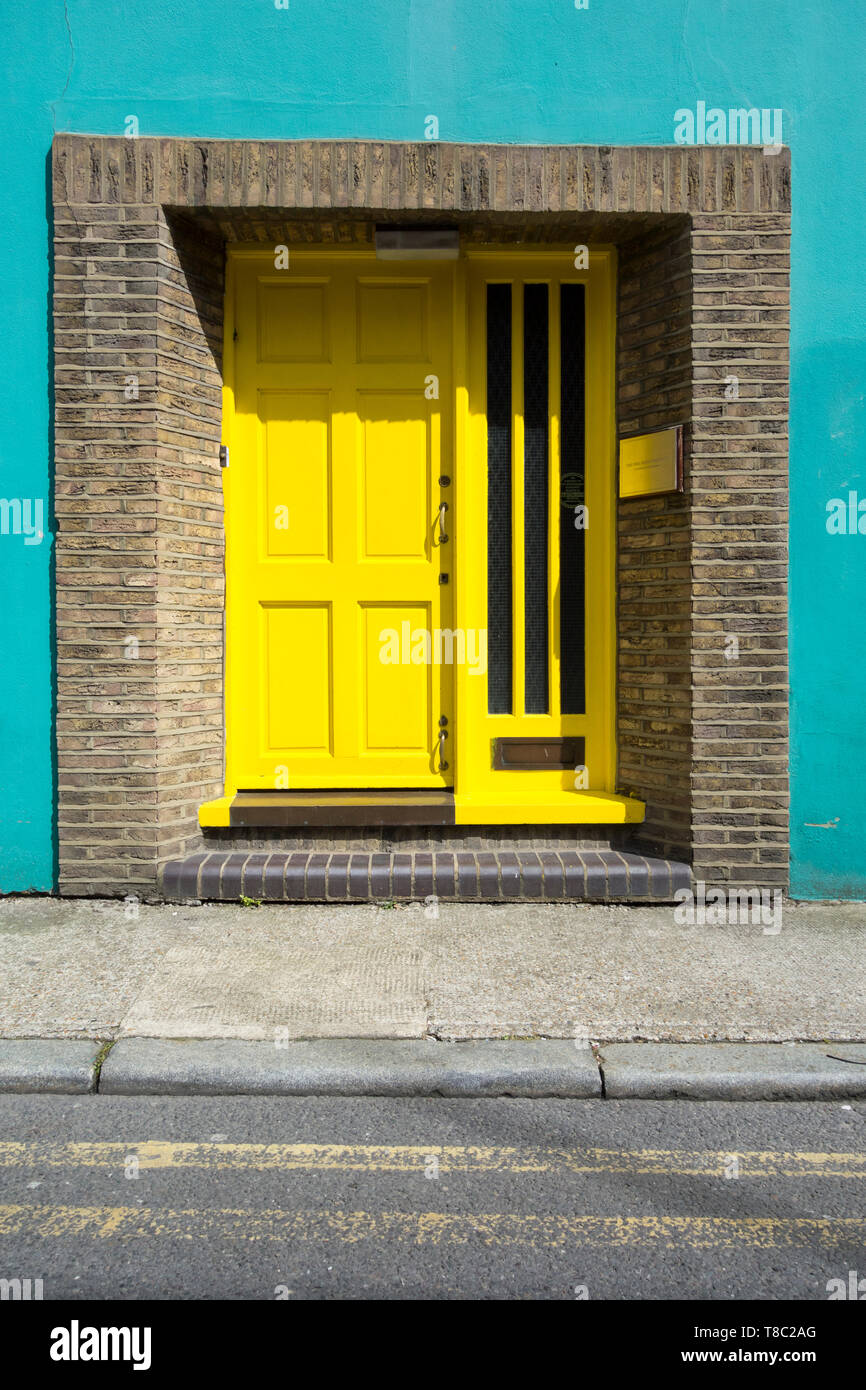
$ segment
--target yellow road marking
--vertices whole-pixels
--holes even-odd
[[[585,1147],[560,1149],[425,1145],[250,1144],[153,1141],[130,1141],[46,1143],[0,1142],[0,1167],[122,1167],[128,1156],[136,1155],[140,1169],[221,1169],[410,1172],[422,1169],[434,1155],[441,1173],[575,1173],[664,1174],[678,1176],[723,1176],[736,1157],[739,1178],[866,1177],[866,1153],[831,1153],[717,1150],[711,1151],[621,1150]]]
[[[324,1242],[401,1241],[421,1245],[480,1243],[489,1246],[567,1247],[573,1245],[710,1249],[781,1249],[802,1248],[837,1251],[861,1249],[866,1236],[866,1218],[808,1218],[798,1219],[667,1216],[615,1216],[485,1213],[247,1210],[218,1209],[186,1210],[133,1207],[92,1207],[0,1205],[0,1236],[63,1238],[86,1236],[127,1240],[131,1239]]]

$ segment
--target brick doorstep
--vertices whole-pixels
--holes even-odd
[[[236,902],[242,896],[269,901],[343,902],[425,899],[429,897],[451,901],[566,901],[671,902],[678,889],[691,887],[692,875],[687,863],[612,850],[582,851],[483,851],[329,852],[216,852],[167,861],[160,884],[164,898]]]

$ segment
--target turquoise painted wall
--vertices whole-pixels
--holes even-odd
[[[793,893],[805,897],[866,897],[863,769],[866,762],[866,704],[862,692],[866,537],[827,535],[825,503],[852,490],[866,497],[863,461],[866,444],[866,278],[863,273],[866,15],[860,0],[591,0],[584,11],[569,0],[294,0],[284,10],[270,0],[51,1],[33,6],[2,0],[3,23],[0,163],[8,210],[0,225],[5,317],[0,497],[49,497],[49,229],[46,210],[46,160],[54,129],[120,135],[127,115],[137,115],[142,134],[288,138],[310,137],[423,138],[425,116],[437,115],[441,140],[524,142],[672,143],[676,109],[707,105],[783,108],[785,142],[792,146],[794,184],[792,494],[793,770]],[[50,890],[54,884],[50,534],[40,546],[0,535],[3,600],[0,609],[0,891]]]

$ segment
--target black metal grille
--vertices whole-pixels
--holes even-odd
[[[548,384],[548,287],[545,283],[524,286],[524,544],[525,636],[525,713],[547,713],[549,708],[548,630],[548,523],[549,487],[548,442],[549,420]]]
[[[512,593],[511,460],[511,338],[511,285],[490,283],[487,288],[487,296],[488,556],[487,566],[488,596],[488,709],[491,714],[512,713]]]
[[[562,285],[561,290],[561,444],[560,583],[561,711],[565,714],[585,713],[585,530],[575,527],[575,507],[585,506],[585,298],[583,285]]]

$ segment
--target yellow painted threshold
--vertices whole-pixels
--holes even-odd
[[[561,801],[542,802],[538,801],[492,803],[484,800],[474,801],[468,797],[455,796],[455,823],[459,825],[490,824],[618,824],[643,822],[646,805],[638,799],[614,794],[586,792],[576,792]],[[199,825],[204,828],[227,828],[230,824],[230,813],[233,797],[227,796],[202,804],[199,809]]]
[[[456,825],[487,824],[505,825],[510,824],[536,825],[549,824],[618,824],[643,822],[646,805],[638,799],[614,794],[586,792],[576,792],[561,800],[544,802],[537,800],[501,802],[491,802],[455,795],[455,821]]]
[[[199,822],[201,828],[227,828],[230,824],[230,812],[233,796],[225,796],[202,804],[199,809]]]

